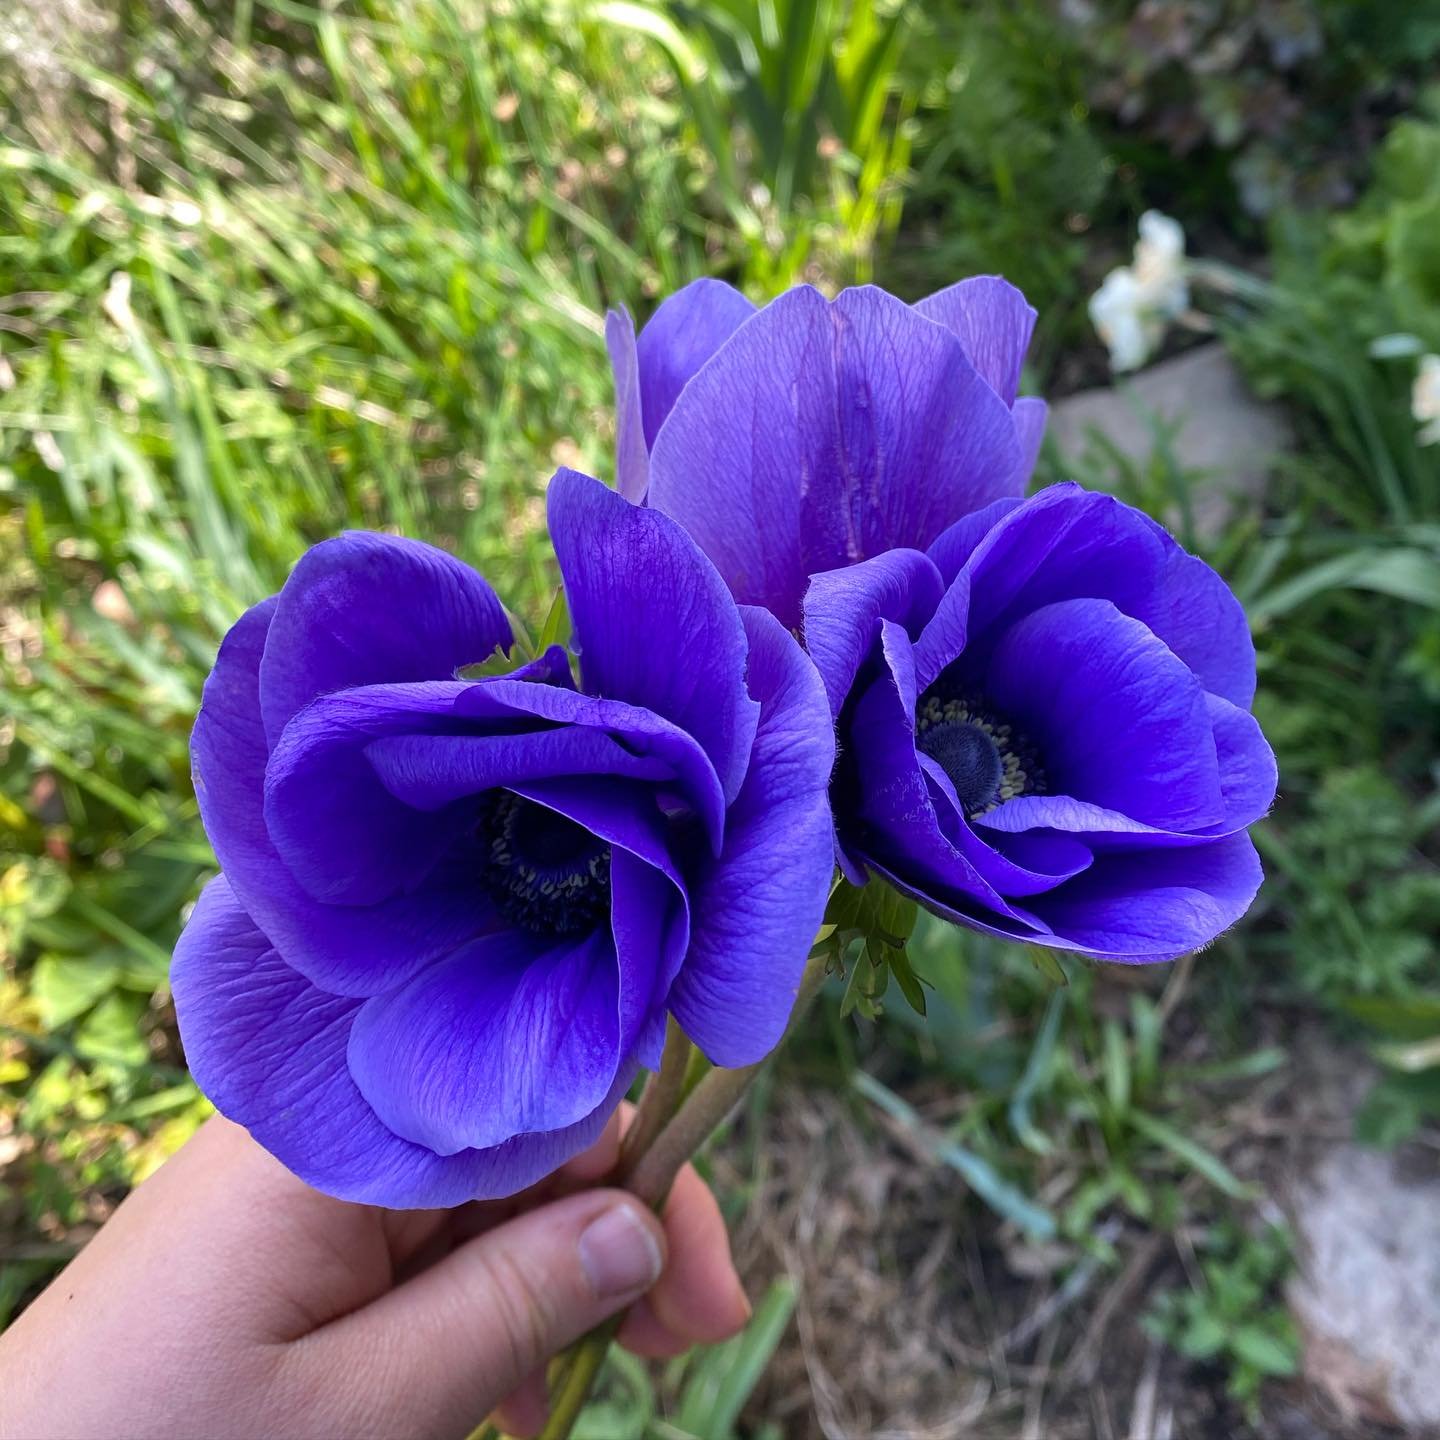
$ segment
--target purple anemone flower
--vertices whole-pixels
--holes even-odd
[[[1035,463],[1046,422],[1045,402],[1015,394],[1037,314],[1016,288],[996,276],[963,280],[911,307],[875,287],[850,288],[830,302],[810,286],[790,290],[759,311],[737,291],[716,280],[698,280],[664,301],[637,338],[627,312],[610,313],[606,337],[617,384],[617,488],[631,500],[647,502],[680,521],[717,565],[739,602],[763,605],[793,628],[809,576],[903,546],[923,548],[956,519],[1001,497],[1021,494]]]
[[[1170,959],[1208,943],[1240,917],[1256,895],[1262,871],[1245,827],[1265,815],[1276,793],[1276,762],[1249,708],[1255,688],[1255,652],[1241,606],[1219,576],[1146,516],[1112,498],[1063,483],[1022,501],[1003,500],[947,529],[924,553],[906,548],[813,578],[804,602],[804,634],[838,717],[841,760],[832,790],[843,870],[857,882],[873,871],[948,919],[1001,936],[1131,963]]]
[[[487,583],[462,563],[426,545],[375,534],[349,534],[308,551],[279,594],[247,611],[227,636],[207,685],[191,748],[201,813],[224,872],[204,892],[177,948],[172,981],[187,1059],[205,1093],[303,1179],[342,1198],[408,1208],[517,1192],[593,1141],[640,1065],[656,1063],[667,1012],[720,1065],[759,1060],[781,1037],[830,885],[834,849],[826,792],[835,749],[823,683],[793,638],[764,610],[736,606],[716,572],[674,522],[566,470],[551,482],[548,520],[569,603],[581,681],[558,646],[509,675],[467,679],[461,672],[512,642],[505,613]]]

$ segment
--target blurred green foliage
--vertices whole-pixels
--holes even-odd
[[[1135,188],[1126,184],[1106,136],[1091,122],[1085,96],[1087,56],[1055,23],[1046,0],[980,0],[926,7],[920,37],[910,51],[908,71],[918,96],[914,173],[902,229],[886,259],[896,285],[918,296],[970,273],[1005,273],[1041,311],[1031,363],[1042,374],[1050,372],[1063,348],[1085,337],[1086,282],[1094,274],[1094,229],[1116,221]]]
[[[1273,280],[1261,283],[1221,275],[1223,325],[1230,345],[1259,393],[1286,401],[1300,429],[1301,449],[1282,478],[1282,521],[1252,548],[1247,599],[1263,654],[1260,715],[1281,756],[1283,798],[1277,821],[1258,834],[1286,929],[1257,938],[1257,950],[1293,964],[1293,979],[1304,992],[1379,1032],[1375,1056],[1391,1070],[1360,1119],[1366,1138],[1394,1143],[1440,1110],[1440,1027],[1434,1009],[1440,988],[1440,763],[1440,451],[1419,445],[1411,391],[1419,355],[1440,345],[1440,226],[1440,97],[1433,92],[1388,132],[1358,203],[1317,225],[1284,215],[1272,227]],[[1398,1026],[1410,1048],[1386,1047]]]
[[[0,88],[0,649],[6,705],[0,731],[0,926],[6,941],[0,993],[0,1126],[10,1138],[0,1201],[0,1232],[66,1242],[186,1136],[204,1108],[183,1080],[164,984],[170,950],[186,905],[213,864],[190,792],[186,740],[216,643],[242,607],[276,588],[306,545],[347,525],[397,528],[459,550],[532,608],[554,585],[543,537],[543,482],[562,459],[604,473],[609,393],[599,329],[604,304],[676,287],[702,265],[707,234],[685,198],[701,167],[680,126],[672,88],[641,45],[585,18],[565,26],[533,9],[465,19],[452,5],[365,4],[340,15],[298,6],[205,11],[136,2],[106,17],[69,65],[11,62]],[[41,17],[27,39],[44,56]]]
[[[717,196],[726,217],[747,244],[746,269],[767,290],[820,273],[869,280],[874,241],[896,225],[910,146],[913,99],[899,72],[901,49],[914,13],[895,0],[708,0],[704,3],[647,4],[642,0],[605,0],[597,12],[607,20],[653,39],[667,56],[682,88],[690,120],[714,163]]]
[[[685,1355],[665,1366],[657,1380],[639,1360],[613,1347],[600,1380],[596,1399],[586,1408],[574,1430],[574,1440],[737,1440],[739,1417],[790,1324],[795,1304],[795,1287],[787,1279],[775,1282],[756,1306],[754,1316],[743,1333],[720,1345]],[[744,1432],[754,1440],[780,1440],[779,1427],[764,1424]]]
[[[1274,1225],[1250,1235],[1226,1224],[1205,1233],[1197,1244],[1198,1260],[1189,1289],[1164,1291],[1154,1298],[1146,1318],[1147,1327],[1190,1359],[1217,1365],[1227,1371],[1229,1393],[1256,1417],[1259,1389],[1267,1378],[1295,1375],[1300,1365],[1300,1336],[1281,1300],[1279,1288],[1293,1266],[1289,1233]]]
[[[894,1127],[1033,1251],[1035,1269],[1077,1296],[1141,1234],[1206,1229],[1196,1284],[1156,1307],[1158,1331],[1182,1352],[1222,1364],[1242,1401],[1294,1351],[1271,1301],[1285,1267],[1280,1241],[1250,1239],[1254,1192],[1231,1163],[1234,1112],[1293,1061],[1265,1017],[1314,1015],[1388,1069],[1361,1117],[1366,1137],[1393,1144],[1440,1110],[1439,928],[1440,450],[1417,447],[1408,393],[1419,348],[1440,348],[1440,122],[1412,94],[1411,76],[1440,43],[1426,2],[1372,33],[1375,8],[1322,0],[1068,5],[1063,26],[1050,0],[954,0],[920,9],[880,3],[372,0],[336,5],[133,0],[91,12],[68,39],[28,3],[0,69],[0,1281],[0,1324],[208,1111],[183,1072],[164,976],[184,910],[213,866],[188,783],[187,734],[218,639],[244,606],[277,587],[305,546],[347,525],[395,529],[440,543],[481,567],[540,629],[556,583],[543,537],[543,486],[560,462],[608,475],[613,432],[600,317],[617,300],[641,310],[698,273],[724,274],[760,298],[801,277],[833,286],[870,275],[915,294],[975,271],[1005,271],[1042,309],[1033,370],[1062,384],[1094,378],[1098,351],[1082,318],[1087,290],[1131,241],[1129,216],[1155,200],[1253,250],[1197,287],[1256,391],[1286,406],[1299,437],[1266,499],[1208,538],[1189,526],[1192,486],[1163,433],[1143,464],[1106,449],[1057,464],[1168,519],[1232,579],[1253,616],[1261,666],[1260,715],[1281,759],[1281,803],[1257,833],[1270,877],[1252,920],[1191,965],[1134,973],[1033,956],[897,912],[891,943],[855,955],[796,1063],[840,1082],[861,1123]],[[595,1435],[711,1435],[706,1416],[736,1417],[787,1322],[794,1297],[781,1286],[738,1342],[659,1376],[618,1358],[591,1423]],[[1362,197],[1332,217],[1280,211],[1263,231],[1241,203],[1256,143],[1307,166],[1331,153],[1344,123],[1319,100],[1340,93],[1364,105],[1366,145],[1404,107],[1366,174],[1363,145],[1342,158]],[[1315,102],[1271,135],[1254,107],[1275,85]],[[1122,41],[1141,21],[1155,37],[1185,9],[1185,45],[1138,57]],[[1138,64],[1138,113],[1119,116],[1097,91]],[[1178,165],[1172,123],[1205,132]],[[918,1103],[926,1087],[954,1098],[943,1119]],[[1210,1345],[1232,1320],[1261,1339]],[[1202,65],[1229,26],[1231,60]]]
[[[1095,111],[1115,123],[1133,162],[1158,172],[1161,168],[1147,147],[1181,160],[1158,199],[1191,211],[1211,203],[1262,218],[1284,207],[1331,208],[1349,202],[1364,171],[1367,153],[1440,53],[1440,6],[1433,0],[1414,0],[1402,6],[1357,4],[1350,0],[1097,0],[1054,0],[1049,9],[1088,58],[1087,99]]]

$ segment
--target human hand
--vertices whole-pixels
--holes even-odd
[[[663,1357],[741,1329],[749,1315],[716,1202],[692,1168],[681,1174],[660,1221],[624,1191],[591,1188],[614,1167],[623,1116],[617,1114],[598,1143],[538,1188],[506,1202],[477,1203],[447,1211],[391,1211],[333,1200],[298,1181],[235,1125],[217,1116],[125,1201],[93,1241],[0,1339],[0,1440],[96,1437],[345,1437],[460,1437],[490,1411],[511,1434],[532,1435],[546,1418],[545,1362],[592,1327],[632,1305],[618,1338],[637,1354]]]

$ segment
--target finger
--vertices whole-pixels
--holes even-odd
[[[671,1359],[690,1350],[693,1342],[667,1328],[657,1316],[648,1298],[643,1298],[627,1312],[617,1336],[618,1342],[633,1354],[648,1359]]]
[[[737,1333],[747,1322],[752,1311],[732,1262],[727,1229],[715,1198],[693,1167],[685,1166],[676,1181],[662,1213],[671,1260],[648,1299],[651,1310],[664,1328],[686,1344],[713,1343]]]
[[[211,1315],[223,1317],[230,1336],[238,1332],[266,1342],[288,1340],[372,1300],[390,1287],[390,1266],[378,1212],[371,1207],[349,1204],[316,1192],[264,1151],[243,1128],[218,1115],[211,1117],[182,1148],[129,1196],[102,1232],[105,1241],[84,1264],[104,1266],[118,1294],[151,1292],[162,1276],[170,1313],[187,1313],[192,1324],[207,1324]]]
[[[598,1184],[611,1174],[618,1160],[621,1135],[631,1122],[634,1106],[625,1101],[610,1117],[599,1139],[588,1149],[565,1163],[553,1177],[557,1190],[561,1191]]]
[[[617,1161],[623,1124],[627,1124],[634,1107],[626,1103],[611,1115],[599,1139],[587,1150],[565,1162],[558,1170],[535,1185],[505,1200],[471,1202],[450,1210],[438,1247],[422,1257],[424,1264],[412,1263],[405,1274],[406,1278],[473,1238],[550,1199],[600,1184],[609,1176]]]
[[[549,1415],[548,1389],[546,1379],[546,1367],[541,1367],[528,1376],[518,1389],[509,1396],[491,1417],[506,1435],[522,1440],[538,1435]]]
[[[380,1299],[301,1341],[305,1372],[343,1395],[370,1433],[461,1433],[519,1388],[550,1357],[651,1289],[663,1268],[666,1247],[663,1227],[632,1195],[600,1189],[554,1201],[488,1231]]]

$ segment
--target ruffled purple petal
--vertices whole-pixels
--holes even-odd
[[[857,700],[845,737],[837,800],[842,838],[859,855],[905,877],[915,893],[928,897],[960,898],[1012,919],[1019,914],[960,848],[941,822],[928,774],[915,747],[915,709],[917,694],[912,648],[903,630],[892,622],[882,621],[881,647],[887,668]]]
[[[724,282],[702,277],[669,296],[657,309],[641,331],[637,348],[639,384],[642,405],[644,442],[647,449],[653,448],[656,436],[687,383],[720,348],[756,311],[756,307],[740,292]]]
[[[664,816],[656,804],[656,797],[646,789],[609,777],[578,776],[561,779],[518,782],[511,787],[516,794],[556,811],[611,845],[628,851],[683,888],[681,878],[671,851],[671,836]]]
[[[1019,494],[1004,497],[961,518],[944,530],[930,546],[927,553],[937,568],[946,587],[951,585],[978,545],[998,522],[1026,502]]]
[[[572,725],[539,731],[491,735],[444,735],[414,734],[383,737],[364,745],[364,756],[389,794],[422,811],[436,811],[458,799],[518,783],[581,774],[611,775],[618,779],[676,783],[679,773],[674,763],[655,753],[634,753],[615,732]]]
[[[238,903],[223,876],[207,886],[176,947],[171,980],[187,1063],[196,1081],[221,1112],[250,1130],[255,1139],[304,1181],[341,1199],[396,1208],[450,1207],[472,1199],[506,1196],[528,1187],[594,1142],[634,1072],[619,1075],[610,1094],[586,1117],[566,1130],[517,1136],[492,1149],[444,1156],[400,1138],[382,1124],[353,1081],[345,1059],[354,1017],[363,1002],[323,993],[290,969]]]
[[[964,811],[949,777],[931,757],[921,752],[916,757],[923,772],[941,833],[987,883],[1006,898],[1022,897],[1051,889],[1089,867],[1093,860],[1092,852],[1083,844],[1064,834],[1039,836],[1028,833],[1015,836],[989,831],[977,833]]]
[[[508,649],[512,640],[509,623],[493,590],[473,569],[430,545],[386,535],[355,531],[317,545],[304,554],[280,593],[260,670],[261,705],[267,742],[273,747],[290,718],[317,696],[355,686],[451,679],[460,667],[485,660],[497,647]]]
[[[619,1024],[618,971],[613,939],[603,930],[572,939],[547,942],[513,928],[479,940],[425,969],[396,991],[367,1000],[356,1015],[347,1051],[349,1068],[361,1092],[390,1131],[443,1155],[495,1146],[515,1135],[568,1128],[594,1111],[609,1093],[627,1049]]]
[[[1013,402],[1012,413],[1021,454],[1021,460],[1016,473],[1016,488],[1021,491],[1028,483],[1038,462],[1048,420],[1048,406],[1044,400],[1033,397],[1022,397]]]
[[[1022,458],[1010,408],[978,373],[953,333],[871,286],[844,291],[832,304],[808,286],[784,294],[736,332],[686,387],[657,436],[651,454],[649,504],[678,519],[714,562],[739,601],[764,605],[789,626],[798,625],[808,577],[897,548],[923,548],[958,517],[1008,493]]]
[[[1210,694],[1205,696],[1207,712],[1213,723],[1224,814],[1214,826],[1185,829],[1150,826],[1123,813],[1065,795],[1022,796],[1010,801],[976,821],[992,842],[1048,830],[1081,836],[1091,849],[1106,850],[1198,845],[1231,835],[1262,818],[1273,802],[1276,785],[1276,769],[1273,754],[1251,715]]]
[[[804,599],[803,622],[806,648],[823,678],[833,714],[838,714],[864,662],[876,642],[880,619],[896,621],[909,633],[917,633],[939,604],[943,588],[934,564],[917,550],[893,550],[844,569],[823,572],[812,577]]]
[[[402,982],[431,960],[493,926],[493,909],[464,863],[432,870],[424,895],[399,895],[381,904],[346,909],[320,904],[302,888],[279,857],[266,826],[263,809],[268,751],[260,710],[258,673],[276,603],[272,598],[248,610],[227,635],[206,685],[191,744],[194,783],[204,826],[238,901],[289,964],[316,985],[339,995],[370,995]]]
[[[672,876],[617,846],[611,857],[612,914],[611,925],[618,965],[621,1030],[627,1044],[640,1047],[648,1025],[658,1020],[662,1036],[665,1007],[673,983],[686,958],[690,940],[690,899]]]
[[[1023,363],[1038,315],[1019,290],[999,276],[974,276],[960,281],[918,302],[914,308],[921,314],[951,331],[959,338],[976,369],[1007,406],[1015,404]]]
[[[528,682],[572,691],[576,690],[568,652],[563,646],[552,644],[540,655],[500,677],[495,677],[492,683]]]
[[[1278,781],[1276,758],[1251,712],[1213,695],[1206,695],[1206,702],[1216,748],[1224,810],[1220,826],[1226,831],[1242,828],[1262,818],[1274,802]]]
[[[1124,614],[1107,600],[1076,599],[1043,606],[1014,623],[997,642],[982,689],[1002,714],[1024,732],[1040,752],[1050,792],[1075,796],[1156,826],[1188,830],[1219,823],[1222,807],[1216,751],[1203,690],[1186,666],[1143,623]]]
[[[1208,944],[1241,918],[1255,897],[1263,877],[1257,853],[1249,837],[1242,833],[1204,845],[1188,848],[1155,849],[1104,857],[1090,870],[1059,889],[1030,902],[1037,913],[1076,948],[1103,959],[1134,963],[1172,959]]]
[[[1084,597],[1110,599],[1122,612],[1144,622],[1196,675],[1204,688],[1245,709],[1250,705],[1255,685],[1254,649],[1242,606],[1218,574],[1202,561],[1186,553],[1158,524],[1112,497],[1088,492],[1068,483],[1047,488],[999,521],[978,545],[965,566],[973,588],[969,635],[977,638],[1022,614],[1056,601]]]
[[[889,863],[870,858],[868,862],[870,871],[902,894],[914,899],[933,914],[952,923],[1010,941],[1042,944],[1048,948],[1071,950],[1078,948],[1060,936],[1053,935],[1042,921],[1025,910],[1012,906],[1008,916],[998,915],[968,895],[952,891],[942,896],[916,881],[907,871],[894,869]]]
[[[736,608],[720,578],[689,537],[670,518],[627,502],[594,479],[562,469],[551,481],[548,495],[550,532],[565,585],[586,693],[648,708],[696,738],[714,763],[727,803],[735,797],[744,778],[759,709],[744,691],[746,639]]]
[[[963,572],[947,588],[933,614],[914,644],[914,666],[918,690],[923,693],[944,670],[958,659],[966,651],[970,627],[970,583],[968,575]]]
[[[648,484],[648,445],[644,431],[636,337],[633,320],[628,310],[622,307],[606,314],[605,337],[614,380],[616,420],[616,487],[619,493],[635,504],[643,501]]]
[[[740,1066],[759,1060],[777,1044],[788,1021],[807,954],[824,913],[832,876],[833,834],[827,791],[835,750],[828,705],[819,676],[793,639],[770,614],[746,607],[741,611],[749,641],[748,685],[761,710],[749,772],[727,819],[725,847],[718,860],[701,862],[689,885],[694,918],[690,951],[670,995],[670,1006],[684,1030],[717,1065]]]
[[[1010,897],[1032,895],[1052,889],[1090,868],[1094,861],[1094,854],[1090,847],[1065,834],[1041,833],[1024,833],[1013,835],[991,831],[975,836],[1013,867],[1011,871],[996,881],[997,887]]]
[[[270,759],[266,780],[265,821],[276,850],[308,894],[331,904],[368,904],[417,889],[443,854],[476,823],[475,797],[490,788],[514,788],[529,781],[592,774],[662,786],[696,813],[716,847],[723,832],[723,803],[712,765],[693,739],[649,711],[556,688],[506,679],[366,687],[320,698],[293,719]]]

